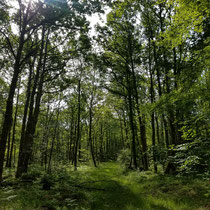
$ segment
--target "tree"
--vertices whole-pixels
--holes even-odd
[[[133,162],[135,167],[137,168],[136,153],[136,147],[137,123],[134,116],[137,114],[139,128],[140,134],[143,153],[142,161],[145,170],[148,170],[147,148],[146,133],[146,127],[145,123],[144,114],[140,110],[140,103],[142,103],[138,86],[140,77],[139,72],[139,68],[141,61],[139,52],[141,51],[140,33],[140,29],[136,22],[137,12],[130,9],[132,4],[133,3],[127,2],[122,3],[117,3],[112,7],[114,7],[113,12],[110,13],[108,17],[108,27],[104,29],[104,33],[105,32],[103,36],[107,36],[105,39],[111,41],[108,42],[104,41],[104,47],[107,52],[105,54],[105,59],[109,62],[113,75],[114,81],[122,86],[122,90],[118,91],[113,91],[123,96],[124,95],[128,105],[128,110],[132,135],[132,146]],[[99,38],[104,38],[102,36]]]
[[[19,27],[18,35],[17,39],[15,43],[12,42],[12,37],[10,29],[5,26],[1,29],[1,33],[4,37],[6,41],[9,50],[14,59],[13,72],[12,79],[10,85],[9,92],[6,104],[6,109],[5,113],[2,127],[2,131],[0,141],[1,146],[0,151],[0,181],[2,181],[2,176],[4,160],[4,156],[6,147],[6,143],[7,139],[12,123],[13,101],[15,91],[17,84],[18,78],[24,65],[26,60],[34,53],[35,46],[31,45],[31,50],[24,55],[23,52],[25,46],[29,39],[32,35],[39,27],[42,23],[43,19],[37,23],[36,22],[40,15],[39,12],[40,5],[37,5],[29,3],[25,5],[21,2],[23,1],[19,1],[18,21]],[[12,44],[17,44],[17,47]],[[35,20],[35,25],[34,23]]]

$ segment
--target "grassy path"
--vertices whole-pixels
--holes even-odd
[[[119,209],[132,210],[143,209],[147,210],[151,209],[162,210],[180,210],[184,209],[189,210],[196,209],[194,210],[210,209],[210,203],[208,203],[208,197],[207,193],[210,187],[201,181],[195,180],[187,180],[166,176],[156,175],[150,172],[133,172],[124,170],[119,164],[113,163],[105,163],[99,168],[91,170],[82,170],[77,173],[87,182],[86,186],[102,189],[106,189],[108,190],[103,192],[97,191],[92,191],[87,193],[87,195],[91,204],[91,209],[104,209],[121,210]],[[88,183],[88,180],[94,183]],[[102,182],[93,182],[97,180]],[[109,180],[107,182],[103,180]]]
[[[94,168],[86,166],[81,166],[76,172],[71,170],[60,170],[55,174],[48,177],[52,185],[50,190],[43,190],[40,178],[36,179],[32,184],[20,184],[15,188],[8,187],[0,189],[0,209],[30,210],[37,209],[63,209],[61,210],[70,209],[85,210],[89,209],[94,210],[148,210],[152,209],[159,210],[210,210],[209,196],[210,194],[209,181],[192,180],[177,178],[170,176],[156,175],[150,172],[126,171],[120,164],[114,163],[103,163],[98,168]]]

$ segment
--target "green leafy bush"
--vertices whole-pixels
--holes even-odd
[[[118,155],[117,161],[121,162],[123,165],[129,166],[131,157],[131,153],[129,149],[123,149],[123,151],[122,149]]]

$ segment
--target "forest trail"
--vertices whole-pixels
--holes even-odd
[[[151,209],[160,210],[185,210],[194,209],[196,210],[209,209],[210,205],[206,204],[208,199],[200,195],[204,193],[204,187],[195,181],[186,181],[170,176],[166,177],[162,175],[157,175],[150,171],[146,172],[133,171],[125,169],[119,163],[104,163],[97,168],[80,168],[78,171],[78,178],[82,180],[81,186],[88,191],[87,195],[90,202],[90,209],[95,210],[116,210],[147,210]]]
[[[90,0],[0,0],[0,210],[148,210],[210,210],[210,70],[210,17],[209,0],[138,0],[114,0],[110,1]],[[127,169],[128,164],[137,169],[141,167],[142,171]]]
[[[136,182],[136,180],[133,180],[132,177],[127,174],[119,164],[113,163],[104,163],[97,168],[89,170],[79,169],[79,175],[84,178],[81,178],[85,181],[81,183],[81,186],[90,191],[89,194],[89,198],[91,202],[91,209],[131,209],[129,210],[136,209],[147,209],[144,202],[144,196],[141,192],[141,184]],[[138,174],[138,172],[134,172],[133,174]]]
[[[154,210],[210,210],[210,204],[208,200],[210,189],[207,181],[198,180],[196,179],[178,178],[174,176],[168,176],[159,174],[155,174],[151,171],[143,172],[127,169],[120,164],[115,162],[110,162],[106,163],[101,163],[97,168],[86,165],[81,165],[76,172],[68,166],[60,166],[51,174],[44,174],[37,176],[32,183],[23,182],[14,179],[9,182],[14,182],[13,186],[10,185],[0,189],[0,210],[5,210],[9,209],[14,210],[68,210],[66,209],[76,210]],[[27,176],[33,177],[38,169],[34,168]],[[47,190],[44,184],[48,183],[50,186]]]

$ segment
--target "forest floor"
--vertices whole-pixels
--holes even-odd
[[[76,172],[71,169],[59,168],[55,174],[44,176],[37,176],[40,178],[30,179],[36,174],[36,170],[31,171],[31,175],[22,180],[17,180],[10,178],[0,190],[0,209],[28,210],[43,209],[61,209],[63,210],[68,209],[87,210],[85,209],[98,210],[146,210],[154,209],[157,210],[210,210],[210,182],[196,179],[178,178],[178,177],[155,174],[149,171],[147,172],[132,171],[124,168],[118,163],[103,163],[97,168],[86,166],[80,166]]]

